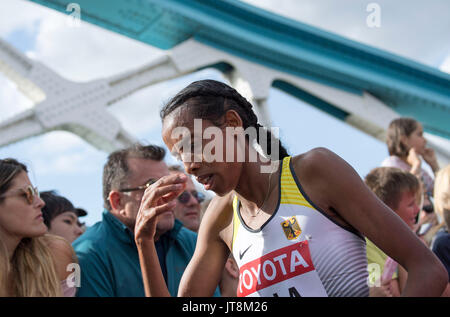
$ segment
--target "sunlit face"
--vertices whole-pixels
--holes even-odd
[[[200,224],[200,212],[201,208],[200,204],[196,198],[190,193],[189,199],[185,204],[177,200],[177,204],[174,210],[175,217],[182,222],[184,226],[193,231],[197,232]],[[191,179],[188,178],[185,189],[187,192],[191,193],[196,190],[195,186]],[[170,173],[181,173],[176,171]]]
[[[133,188],[141,186],[147,183],[151,179],[156,180],[164,176],[169,175],[168,167],[164,161],[155,161],[150,159],[128,158],[127,161],[130,172],[126,188]],[[144,189],[135,191],[127,193],[121,193],[125,217],[125,224],[130,228],[134,228],[142,197],[144,193]],[[158,219],[157,228],[158,233],[162,234],[167,231],[172,229],[174,223],[174,219],[173,211],[169,211],[160,215]]]
[[[405,141],[408,147],[409,148],[414,148],[418,154],[423,154],[425,151],[427,141],[426,140],[423,135],[423,128],[422,126],[419,122],[416,129],[407,137]]]
[[[70,244],[77,239],[83,232],[78,223],[78,218],[76,214],[72,211],[67,211],[58,215],[51,220],[50,224],[49,233],[65,238]]]
[[[32,185],[28,177],[27,173],[23,171],[14,178],[9,189],[1,196],[4,196],[3,200],[0,204],[0,238],[16,238],[18,239],[35,237],[43,235],[47,232],[47,228],[43,221],[43,218],[41,210],[45,204],[43,200],[36,196],[30,204],[27,200],[25,192],[23,191],[27,186]]]
[[[417,193],[413,191],[406,191],[401,194],[400,202],[399,200],[396,210],[394,210],[410,228],[414,227],[416,221],[416,217],[420,210],[417,197]]]
[[[186,172],[196,177],[196,180],[204,186],[205,190],[213,190],[217,195],[222,196],[235,189],[238,183],[242,168],[242,163],[237,160],[235,156],[230,160],[227,161],[227,151],[233,150],[235,155],[237,152],[237,142],[233,143],[233,148],[227,146],[226,127],[220,127],[222,132],[217,141],[214,137],[209,139],[205,138],[205,131],[209,128],[219,129],[208,120],[199,120],[201,123],[201,130],[195,129],[193,120],[182,120],[178,118],[183,117],[183,112],[178,108],[165,118],[163,122],[162,134],[164,142],[173,155],[183,162],[184,166]],[[212,148],[214,149],[209,152],[216,155],[216,151],[221,151],[223,160],[206,160],[205,152]],[[175,133],[181,126],[189,132],[187,142],[183,141],[183,137],[180,133]],[[200,155],[192,155],[198,148],[200,144]],[[217,146],[213,148],[211,145],[213,140],[214,141]],[[178,145],[182,143],[188,146],[184,147]],[[184,119],[186,115],[184,112]]]

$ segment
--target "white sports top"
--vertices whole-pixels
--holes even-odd
[[[240,270],[237,296],[289,297],[302,296],[369,296],[366,250],[364,238],[355,230],[344,228],[332,220],[322,211],[314,205],[304,192],[291,165],[289,156],[282,161],[280,181],[278,206],[272,216],[257,231],[250,228],[243,222],[239,210],[240,204],[236,195],[233,204],[234,213],[233,220],[233,233],[232,252]]]

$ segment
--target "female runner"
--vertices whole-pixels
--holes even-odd
[[[408,271],[408,278],[403,295],[416,296],[440,296],[447,283],[447,273],[441,263],[396,215],[367,188],[353,168],[333,152],[323,148],[314,149],[306,153],[290,157],[280,144],[279,151],[271,150],[272,146],[264,147],[264,139],[272,140],[269,130],[262,131],[250,103],[231,87],[213,80],[203,80],[191,84],[177,94],[161,111],[163,139],[172,154],[180,157],[187,172],[195,177],[208,190],[214,191],[217,195],[210,204],[201,224],[195,253],[183,276],[179,289],[179,296],[211,296],[218,284],[225,263],[231,250],[240,269],[237,296],[368,296],[367,267],[364,238],[366,236]],[[169,296],[160,267],[154,244],[155,227],[158,215],[172,210],[175,204],[174,198],[184,190],[186,177],[171,175],[159,179],[145,191],[137,218],[135,230],[135,239],[138,247],[146,295],[151,296]],[[244,134],[243,130],[252,128],[257,132]],[[240,158],[238,153],[245,153],[245,159]],[[252,160],[256,153],[258,159]]]

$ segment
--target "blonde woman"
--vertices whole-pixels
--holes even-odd
[[[450,225],[450,164],[444,168],[439,171],[436,176],[434,192],[434,202],[437,213],[440,217],[442,222],[443,230],[447,232]]]
[[[74,261],[73,251],[69,243],[64,240],[47,234],[47,228],[44,224],[41,209],[45,204],[39,197],[37,188],[33,187],[28,177],[26,166],[13,159],[1,159],[0,164],[0,291],[0,296],[34,297],[61,296],[65,295],[74,296],[75,287],[67,287],[71,283],[66,283],[66,279],[71,272],[66,271],[67,266]]]
[[[450,277],[450,236],[449,232],[450,222],[450,165],[448,165],[438,172],[435,179],[434,196],[434,202],[436,211],[441,219],[441,224],[437,227],[439,230],[434,236],[431,247],[434,252],[445,266]],[[450,296],[450,287],[448,284],[445,294],[445,296]]]

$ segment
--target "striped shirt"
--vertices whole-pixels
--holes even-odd
[[[282,163],[279,184],[279,200],[275,213],[257,230],[251,229],[243,221],[239,211],[240,205],[238,198],[234,198],[233,234],[232,251],[240,270],[237,296],[243,296],[283,297],[310,296],[318,297],[327,296],[368,296],[369,292],[365,240],[357,231],[344,228],[332,220],[309,199],[303,190],[296,176],[289,157],[285,157]]]

